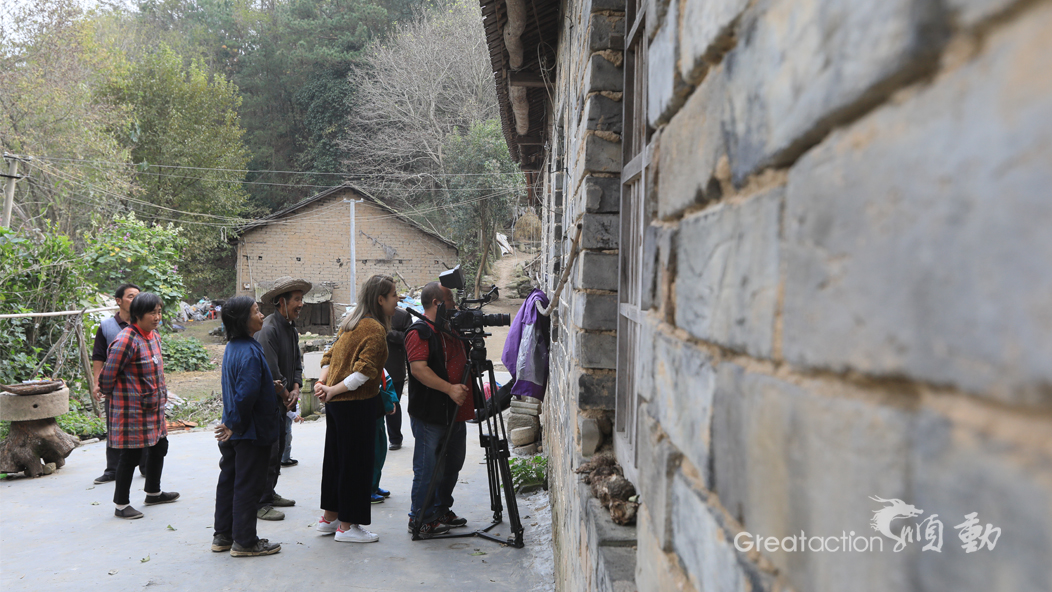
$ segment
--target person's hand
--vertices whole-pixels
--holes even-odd
[[[101,391],[99,384],[95,384],[92,391],[92,396],[97,402],[101,402],[105,400],[105,395]]]
[[[214,432],[216,440],[220,442],[225,442],[231,437],[233,433],[231,429],[220,423],[215,427]]]
[[[284,386],[280,380],[274,380],[273,383],[275,388],[275,392],[277,396],[282,398],[284,401],[285,397],[285,390]]]
[[[448,394],[451,398],[458,406],[462,405],[470,394],[470,390],[468,386],[463,384],[452,384]]]
[[[323,395],[323,388],[324,386],[323,381],[320,380],[314,383],[314,395],[320,399]]]
[[[391,411],[386,414],[388,415],[393,415],[397,412],[397,408],[396,408]]]
[[[317,398],[322,402],[325,403],[330,396],[330,391],[333,389],[320,383],[315,385],[315,390]]]
[[[293,419],[294,423],[300,423],[304,422],[304,420],[302,416],[296,415]]]
[[[288,396],[286,403],[287,408],[291,410],[295,407],[298,402],[300,398],[300,387],[296,386],[292,391],[289,391]]]

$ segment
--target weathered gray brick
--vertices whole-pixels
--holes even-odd
[[[1009,8],[1021,2],[1021,0],[947,0],[946,5],[953,15],[956,23],[962,26],[970,27],[980,23],[985,20],[1002,13]]]
[[[585,76],[587,86],[586,92],[608,91],[619,92],[623,91],[624,77],[623,70],[602,56],[597,54],[589,58]]]
[[[656,331],[653,336],[652,349],[641,354],[652,356],[653,390],[648,395],[649,411],[661,425],[669,440],[702,474],[702,481],[709,482],[712,406],[716,382],[716,373],[710,356],[692,345],[685,343],[668,333]]]
[[[616,375],[612,372],[599,372],[581,371],[578,377],[578,399],[577,403],[580,409],[592,409],[613,410],[615,406]]]
[[[748,580],[740,565],[728,534],[719,524],[709,510],[705,501],[681,475],[677,474],[672,483],[672,502],[673,544],[696,590],[719,592],[746,592]]]
[[[731,33],[730,28],[748,4],[749,0],[685,0],[684,5],[684,14],[682,22],[680,54],[680,72],[683,79],[688,81],[704,71],[704,57],[717,57]]]
[[[1052,280],[1047,267],[1052,258],[1052,166],[1052,97],[1046,81],[1022,72],[1052,72],[1052,7],[1046,6],[988,39],[985,54],[898,105],[889,105],[831,138],[805,156],[791,172],[788,186],[784,256],[786,260],[784,347],[785,357],[796,364],[840,370],[851,368],[874,374],[904,375],[958,387],[1010,402],[1048,405],[1052,397]]]
[[[578,336],[579,344],[577,348],[580,366],[584,368],[605,369],[616,369],[617,353],[617,339],[616,335],[600,333],[582,332]]]
[[[616,177],[604,177],[586,176],[583,181],[583,188],[581,192],[585,202],[583,210],[592,213],[617,213],[620,209],[620,179]]]
[[[739,204],[721,204],[683,219],[677,238],[676,324],[695,336],[761,357],[770,357],[773,343],[773,329],[779,279],[778,246],[779,218],[784,188],[775,188]]]
[[[577,287],[584,289],[609,290],[614,291],[618,290],[618,282],[619,262],[617,253],[604,253],[592,251],[582,251],[578,260]]]
[[[652,417],[649,404],[642,404],[638,412],[639,422],[637,436],[637,463],[639,474],[638,485],[639,493],[647,505],[652,518],[650,522],[651,530],[658,541],[659,546],[666,551],[671,550],[671,518],[670,505],[671,479],[680,463],[682,456],[678,450],[673,446],[656,418]]]
[[[618,310],[617,294],[593,294],[577,292],[574,299],[574,324],[579,328],[585,330],[616,330]]]
[[[720,187],[715,177],[718,160],[727,153],[722,128],[724,115],[727,111],[726,81],[722,67],[711,72],[674,117],[661,135],[659,155],[657,208],[659,218],[669,218],[677,216],[692,205],[720,198]]]
[[[762,375],[749,373],[732,363],[719,365],[713,417],[714,489],[722,503],[751,533],[775,537],[796,536],[802,529],[809,536],[840,536],[842,532],[883,538],[868,525],[877,508],[869,496],[909,500],[909,445],[916,428],[908,411],[851,398],[815,395],[807,388]],[[877,592],[910,588],[909,553],[893,553],[885,538],[885,552],[857,553],[763,552],[797,589],[830,592],[847,589]]]
[[[589,46],[590,51],[615,50],[624,51],[625,21],[624,16],[612,16],[595,14],[590,17]]]
[[[620,235],[620,216],[616,214],[587,214],[582,215],[582,224],[581,249],[617,249]]]
[[[579,176],[589,173],[616,173],[621,171],[621,142],[608,140],[593,134],[586,134],[581,142],[582,147],[578,157],[578,165],[577,169]]]
[[[678,2],[671,2],[664,22],[657,32],[650,44],[647,57],[648,63],[647,117],[650,125],[654,127],[666,121],[683,102],[688,88],[683,84],[676,65],[678,56]]]
[[[832,127],[840,117],[877,102],[905,80],[921,75],[933,62],[946,37],[944,16],[938,3],[927,0],[891,0],[856,2],[821,0],[802,4],[793,0],[764,0],[743,16],[738,45],[723,60],[729,79],[731,110],[729,117],[731,166],[735,182],[740,184],[745,178],[764,167],[784,165]]]
[[[941,554],[922,552],[918,566],[919,580],[925,589],[990,590],[1052,590],[1052,572],[1047,558],[1052,557],[1052,480],[1052,449],[1030,450],[973,428],[954,424],[944,417],[926,409],[920,413],[915,430],[917,444],[912,453],[914,495],[909,502],[926,511],[924,517],[937,513],[944,526],[944,546]],[[956,526],[965,522],[965,515],[977,511],[981,527],[989,524],[1002,529],[994,551],[965,552]]]
[[[613,100],[603,94],[596,94],[586,98],[583,114],[587,129],[612,132],[618,134],[622,132],[623,107],[621,102]]]

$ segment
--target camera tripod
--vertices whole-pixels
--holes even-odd
[[[480,445],[485,451],[489,492],[493,519],[489,525],[472,532],[439,534],[426,539],[420,536],[424,513],[431,507],[439,478],[443,471],[455,422],[451,421],[436,453],[436,461],[424,502],[413,522],[412,540],[424,540],[477,537],[518,548],[524,548],[523,529],[520,519],[508,460],[510,456],[507,434],[497,400],[497,390],[492,361],[488,360],[484,339],[487,334],[477,333],[467,337],[450,335],[468,344],[468,362],[463,383],[471,385],[472,399],[478,421]],[[503,522],[503,508],[501,498],[501,487],[503,487],[512,534],[506,540],[488,532]],[[484,393],[483,384],[488,384],[491,395],[491,404],[487,402]],[[482,431],[485,423],[486,432]],[[414,312],[414,316],[422,316]]]

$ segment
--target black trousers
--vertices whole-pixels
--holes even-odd
[[[266,484],[271,447],[257,445],[254,440],[229,440],[219,444],[220,454],[220,474],[217,486],[214,529],[216,534],[230,535],[238,544],[246,547],[254,545],[257,540],[257,503]]]
[[[106,453],[107,465],[104,474],[112,477],[116,477],[117,468],[122,449],[113,448],[106,446]],[[142,448],[143,452],[138,465],[141,473],[145,475],[147,461],[149,456],[147,450]]]
[[[145,473],[146,480],[144,492],[161,492],[160,484],[164,461],[168,448],[168,438],[160,438],[156,444],[150,447],[135,449],[120,449],[120,456],[116,471],[115,490],[113,500],[115,504],[129,504],[130,487],[135,470],[139,464],[144,450],[148,452],[148,460]]]
[[[398,395],[398,400],[395,407],[395,413],[390,415],[385,415],[388,437],[390,444],[401,444],[403,440],[402,430],[402,409],[400,405],[401,396],[403,391],[404,381],[400,382],[394,382],[395,391]]]
[[[282,417],[279,420],[279,438],[269,450],[265,483],[263,490],[257,504],[257,510],[272,505],[277,482],[280,475],[280,464],[286,443],[286,422],[284,421],[285,409],[282,405],[281,410]]]
[[[377,401],[371,398],[366,400],[329,402],[326,406],[326,430],[321,489],[321,506],[323,510],[337,512],[339,521],[368,526],[371,522],[371,502],[377,426],[376,407]]]

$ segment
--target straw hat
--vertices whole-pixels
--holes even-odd
[[[264,303],[271,303],[279,296],[287,292],[300,291],[305,294],[312,289],[312,284],[306,280],[300,279],[295,279],[289,276],[284,276],[277,279],[273,287],[263,295],[260,301]]]

